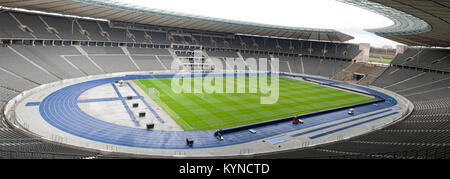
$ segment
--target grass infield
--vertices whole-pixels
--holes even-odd
[[[369,57],[369,61],[374,62],[390,63],[394,60],[393,59],[385,58],[383,58],[380,62],[380,59],[376,57]]]
[[[273,104],[260,104],[260,97],[270,95],[259,93],[248,93],[249,82],[251,77],[245,77],[246,86],[246,93],[214,93],[210,94],[204,93],[197,94],[193,93],[184,93],[178,94],[173,91],[171,87],[171,78],[143,79],[133,81],[141,88],[182,127],[185,131],[218,129],[253,123],[278,118],[301,114],[371,101],[374,98],[341,90],[314,84],[284,77],[279,77],[279,99],[277,103]],[[232,77],[234,80],[235,90],[237,87],[237,78]],[[192,90],[196,87],[192,79]],[[223,84],[225,85],[227,80],[223,79]],[[268,78],[269,83],[270,85],[270,76]]]

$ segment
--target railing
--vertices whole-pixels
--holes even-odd
[[[359,154],[355,154],[327,156],[321,156],[317,157],[313,156],[309,157],[304,157],[302,158],[309,159],[450,159],[450,146],[444,146],[442,147],[436,147],[423,149],[413,150],[399,151],[379,153],[373,153],[365,154],[367,153]]]
[[[450,159],[450,146],[444,146],[442,147],[436,147],[423,149],[413,150],[399,151],[379,153],[348,154],[344,155],[317,156],[303,157],[301,159]],[[99,153],[78,154],[62,153],[43,152],[25,151],[21,151],[1,150],[0,148],[0,159],[113,159],[130,158],[134,157],[124,155],[124,156],[117,155],[111,156],[107,155],[103,155]],[[241,155],[246,154],[250,152],[250,149],[240,149]],[[181,155],[185,155],[185,152],[176,152],[176,154]],[[138,158],[146,158],[141,156]]]
[[[4,150],[0,149],[0,159],[91,159],[95,158],[101,155],[97,153],[87,154],[80,154],[60,153],[44,152],[24,151],[20,151]]]

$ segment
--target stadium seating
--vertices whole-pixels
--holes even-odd
[[[58,78],[49,74],[45,72],[34,64],[20,56],[11,49],[6,47],[0,47],[0,53],[2,54],[0,62],[0,67],[9,70],[9,71],[40,84],[44,84],[56,81],[58,80]]]
[[[274,56],[275,58],[279,58],[280,64],[280,70],[281,72],[298,73],[300,74],[304,72],[303,71],[301,65],[301,59],[300,57],[286,56]]]
[[[5,102],[9,100],[18,95],[18,93],[14,91],[10,90],[0,87],[0,100]]]
[[[155,32],[151,31],[153,32],[146,32],[151,36],[151,40],[153,43],[160,44],[170,44],[172,43],[168,40],[167,35],[166,33],[162,32]]]
[[[35,63],[53,73],[58,77],[64,79],[76,78],[83,76],[83,73],[77,70],[66,61],[62,55],[70,54],[71,55],[80,55],[76,48],[68,46],[57,46],[53,47],[35,46],[31,46],[13,45],[11,47],[27,58]]]
[[[170,56],[170,54],[168,50],[166,49],[147,48],[128,48],[128,51],[132,54],[142,54],[155,55],[159,55]]]
[[[235,51],[228,50],[224,51],[220,50],[216,50],[218,51],[207,51],[208,55],[211,57],[224,57],[237,58],[238,56]]]
[[[27,26],[33,31],[32,33],[36,38],[41,39],[58,39],[58,38],[55,34],[51,34],[47,29],[47,27],[44,23],[40,18],[39,16],[23,13],[13,13],[13,14],[21,23],[22,24]]]
[[[416,70],[408,69],[397,69],[393,68],[393,69],[386,71],[382,74],[387,78],[381,78],[377,79],[374,83],[375,86],[384,87],[406,80],[420,74],[421,72]]]
[[[304,68],[305,67],[305,66],[308,67],[303,69],[305,74],[315,75],[319,75],[319,68],[320,62],[321,62],[319,58],[307,57],[303,57],[302,59]]]
[[[140,68],[141,70],[150,71],[160,71],[165,69],[159,61],[156,56],[132,56],[133,59],[137,64]]]
[[[42,141],[42,140],[36,137],[30,136],[7,126],[1,126],[4,123],[0,122],[0,159],[66,159],[72,159],[95,158],[102,155],[99,153],[81,150],[67,147]]]
[[[107,32],[101,30],[100,27],[97,22],[88,20],[77,20],[74,22],[76,22],[75,26],[77,26],[83,30],[87,31],[89,40],[96,41],[110,41],[108,38],[109,34],[102,32]],[[86,37],[86,34],[82,34],[85,35]]]
[[[12,159],[16,158],[23,159],[33,159],[37,158],[42,159],[61,158],[59,159],[68,158],[79,158],[94,157],[100,155],[99,153],[92,152],[66,147],[59,145],[43,141],[39,137],[34,137],[12,128],[4,121],[3,116],[0,119],[0,159]],[[17,92],[0,87],[0,106],[2,106],[9,100],[19,94]]]
[[[7,72],[0,70],[0,87],[7,87],[14,90],[19,91],[23,91],[31,89],[37,86],[36,84],[32,83]]]
[[[22,31],[23,30],[19,28],[19,23],[13,19],[13,18],[10,13],[0,13],[0,22],[2,22],[2,24],[0,27],[0,38],[33,38],[30,34],[30,33]]]
[[[107,22],[46,15],[34,15],[12,12],[0,13],[0,38],[5,39],[73,40],[90,42],[77,47],[69,45],[37,46],[18,44],[10,44],[5,47],[0,47],[0,105],[1,109],[5,103],[22,92],[41,85],[65,79],[116,72],[135,71],[157,71],[170,69],[174,59],[169,49],[153,48],[162,45],[177,43],[188,45],[201,44],[210,57],[239,57],[239,53],[244,58],[255,57],[270,58],[270,56],[280,59],[280,71],[316,75],[330,78],[350,65],[350,60],[360,53],[358,44],[319,42],[240,35],[219,37],[204,36],[199,34],[171,35],[166,31],[145,31],[134,29],[128,30],[113,28]],[[381,130],[345,141],[304,150],[261,156],[263,158],[297,158],[353,156],[367,154],[429,149],[450,145],[450,132],[448,132],[450,112],[450,78],[448,74],[436,70],[450,71],[449,51],[440,49],[418,49],[410,48],[403,54],[398,55],[393,62],[393,66],[386,69],[362,69],[362,66],[354,66],[355,70],[360,68],[370,74],[372,85],[396,92],[411,100],[416,106],[415,111],[405,120]],[[96,153],[50,143],[11,128],[2,120],[0,124],[0,158],[69,158],[106,157]],[[97,46],[97,42],[113,42],[124,43],[115,47],[104,44]],[[33,32],[25,32],[18,28],[19,22],[28,27]],[[140,43],[151,44],[150,48],[133,47]],[[416,67],[432,69],[435,71],[426,71],[419,69],[405,67]],[[48,32],[48,27],[54,28],[58,33]],[[239,61],[239,65],[245,65],[244,61]],[[186,57],[186,63],[193,63]],[[181,56],[190,54],[177,53]],[[385,158],[392,157],[386,153]],[[425,154],[417,153],[419,157]]]
[[[66,56],[65,58],[73,64],[84,73],[88,75],[99,75],[104,73],[103,71],[94,65],[94,63],[89,60],[88,57],[84,56]]]
[[[397,83],[397,85],[387,88],[404,96],[414,103],[415,109],[410,116],[400,122],[377,131],[341,142],[312,148],[308,149],[263,156],[258,158],[345,158],[358,157],[363,158],[367,157],[374,158],[448,158],[450,154],[448,147],[450,143],[450,95],[450,75],[433,72],[427,72],[421,76],[402,83],[398,83],[399,80],[408,78],[416,74],[425,73],[422,71],[416,71],[409,69],[401,69],[394,67],[390,67],[372,84],[381,87],[385,87]],[[390,75],[393,71],[397,75]]]
[[[411,67],[415,67],[433,69],[437,70],[450,71],[450,55],[448,49],[431,49],[421,48],[423,49],[417,48],[408,48],[404,53],[399,55],[393,60],[392,64],[406,66]]]
[[[57,29],[57,34],[60,38],[65,39],[84,40],[88,40],[86,36],[82,35],[80,27],[76,24],[75,19],[61,18],[62,17],[52,16],[42,16],[42,18],[49,26],[55,28],[53,29]]]

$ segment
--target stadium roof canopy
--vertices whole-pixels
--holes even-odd
[[[303,28],[295,27],[279,26],[264,24],[230,20],[172,12],[142,7],[119,2],[111,0],[0,0],[0,5],[12,8],[17,8],[69,15],[105,19],[112,21],[126,22],[180,28],[210,31],[237,34],[245,34],[263,36],[270,36],[288,38],[345,42],[355,37],[330,29]]]
[[[373,32],[378,35],[410,46],[431,46],[450,47],[450,0],[369,0],[338,0],[338,1],[354,5],[380,14],[394,21],[393,25],[387,27],[375,29],[369,29],[366,31]]]

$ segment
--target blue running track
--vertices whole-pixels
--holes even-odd
[[[347,110],[342,110],[314,116],[303,118],[304,124],[298,125],[294,125],[289,122],[285,122],[254,128],[257,132],[253,134],[245,130],[222,135],[225,140],[219,141],[214,135],[215,130],[193,131],[168,131],[148,130],[118,125],[97,119],[87,114],[79,108],[78,103],[91,101],[78,101],[79,96],[86,91],[98,86],[121,80],[148,79],[155,78],[173,78],[174,74],[161,74],[159,75],[133,75],[89,81],[65,87],[50,94],[43,101],[35,103],[30,103],[31,107],[39,105],[39,110],[43,119],[53,126],[61,130],[76,136],[95,141],[111,144],[133,147],[161,149],[181,149],[218,147],[245,143],[270,137],[290,132],[308,128],[338,120],[348,118]],[[355,108],[355,115],[358,115],[395,106],[398,102],[393,98],[385,94],[371,89],[350,84],[317,78],[298,75],[297,77],[303,77],[323,82],[336,84],[350,88],[360,90],[383,97],[387,100],[374,105],[366,105]],[[194,138],[194,147],[187,146],[185,141],[187,137]],[[123,100],[123,98],[116,98],[112,99],[99,99],[99,101],[104,100]]]

